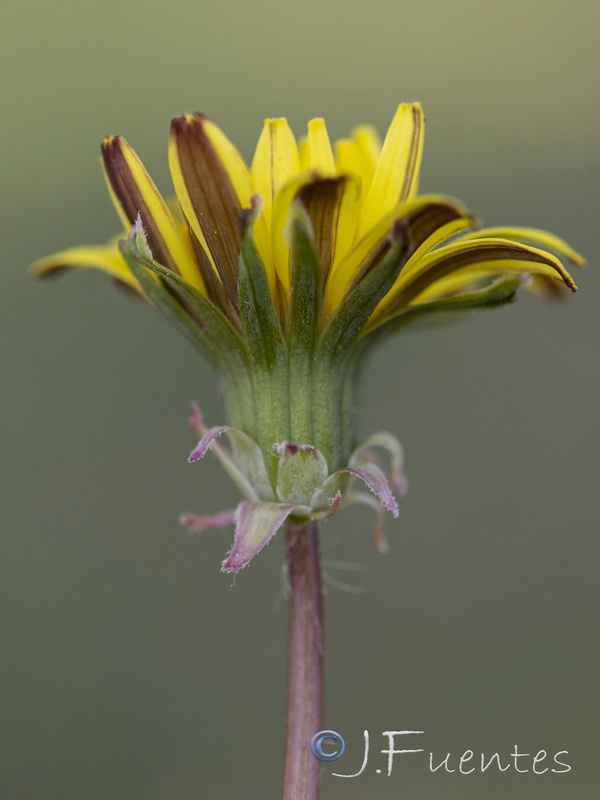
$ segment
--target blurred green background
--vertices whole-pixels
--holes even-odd
[[[264,116],[287,115],[298,134],[310,116],[325,115],[332,136],[344,135],[356,122],[374,122],[383,132],[400,100],[422,100],[428,117],[422,188],[457,195],[487,223],[542,226],[563,236],[590,259],[577,295],[557,304],[526,296],[509,308],[397,337],[372,362],[363,393],[361,430],[391,429],[404,441],[411,485],[397,522],[386,521],[392,551],[385,558],[370,550],[371,516],[349,510],[323,527],[323,552],[332,578],[363,590],[357,593],[328,588],[326,725],[346,737],[348,754],[325,772],[323,800],[403,798],[435,800],[589,800],[598,791],[598,575],[598,194],[599,5],[589,1],[528,0],[395,3],[390,0],[261,2],[34,2],[5,6],[1,33],[3,290],[1,294],[2,432],[2,706],[0,786],[1,800],[129,800],[279,797],[285,717],[286,607],[283,597],[281,536],[235,582],[218,571],[232,531],[186,537],[176,523],[179,511],[217,511],[237,498],[215,461],[189,466],[185,459],[195,440],[186,423],[189,399],[198,398],[211,425],[224,419],[210,373],[183,341],[146,307],[117,293],[101,275],[85,274],[37,285],[24,272],[31,260],[73,244],[101,242],[120,229],[98,167],[98,144],[104,135],[122,133],[132,142],[161,187],[168,189],[166,142],[170,117],[198,109],[212,116],[250,157]],[[379,776],[383,730],[425,730],[418,745],[442,758],[447,753],[569,750],[569,774],[431,774],[424,760],[399,759],[392,777]],[[364,729],[371,731],[372,760],[362,777],[346,781],[329,775],[358,770]],[[338,562],[358,563],[363,571],[343,570]]]

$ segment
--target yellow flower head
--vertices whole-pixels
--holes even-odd
[[[121,137],[106,138],[102,147],[104,169],[113,201],[128,233],[139,214],[153,258],[202,293],[235,322],[238,308],[238,272],[244,211],[260,203],[260,211],[252,214],[253,239],[264,267],[274,305],[284,328],[288,325],[294,260],[290,247],[289,221],[294,208],[301,205],[309,220],[313,242],[321,267],[322,325],[326,322],[352,289],[381,262],[392,245],[395,230],[403,229],[409,248],[401,269],[364,328],[365,332],[410,309],[443,300],[481,291],[487,281],[513,275],[511,297],[519,281],[514,276],[540,276],[543,282],[560,282],[575,291],[575,284],[557,256],[541,248],[547,248],[579,265],[583,261],[561,238],[530,228],[497,228],[471,233],[477,222],[456,199],[439,195],[418,195],[418,180],[423,146],[424,120],[420,103],[399,105],[382,146],[374,129],[362,125],[332,147],[323,119],[310,120],[306,136],[297,142],[285,119],[266,119],[250,168],[223,132],[203,114],[187,114],[173,120],[169,148],[169,162],[177,201],[165,202],[131,146]],[[37,262],[33,270],[40,276],[65,267],[98,267],[138,290],[139,285],[115,241],[106,246],[76,247]]]
[[[38,262],[33,268],[39,276],[72,267],[98,267],[142,294],[169,319],[216,368],[223,387],[231,424],[207,429],[197,407],[190,421],[201,438],[189,460],[200,460],[211,448],[246,498],[235,509],[215,515],[182,515],[182,523],[195,530],[235,523],[234,545],[222,567],[227,572],[243,568],[266,544],[289,516],[304,520],[328,518],[344,504],[364,502],[378,513],[374,544],[385,550],[381,517],[384,508],[397,517],[398,506],[374,449],[384,450],[391,462],[391,482],[400,494],[406,489],[401,446],[391,434],[378,431],[357,447],[354,434],[355,386],[365,352],[384,336],[424,315],[497,305],[510,301],[521,283],[543,288],[554,286],[576,288],[558,256],[579,264],[583,261],[565,242],[550,233],[528,228],[495,228],[474,233],[475,220],[457,200],[446,196],[417,194],[424,128],[420,104],[400,104],[382,145],[373,129],[364,125],[331,146],[323,119],[311,120],[305,137],[298,143],[284,118],[266,120],[250,168],[223,132],[202,114],[188,115],[173,119],[168,156],[177,199],[165,201],[132,148],[122,137],[110,137],[102,144],[102,160],[109,189],[127,235],[104,246],[74,248]]]

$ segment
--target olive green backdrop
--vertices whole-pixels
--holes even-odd
[[[0,796],[3,800],[255,800],[279,797],[283,753],[286,621],[280,536],[235,582],[218,571],[232,531],[186,536],[176,523],[179,511],[216,511],[236,501],[236,494],[213,460],[190,466],[185,459],[195,440],[186,423],[189,399],[198,398],[211,425],[224,419],[210,373],[183,341],[144,305],[121,295],[99,274],[83,274],[35,285],[24,272],[31,260],[73,244],[101,242],[120,229],[98,167],[98,143],[106,134],[125,134],[162,187],[168,191],[166,143],[171,116],[199,109],[216,119],[249,158],[264,116],[287,115],[298,134],[309,117],[324,114],[334,137],[361,121],[385,129],[399,100],[422,100],[428,121],[422,188],[457,195],[487,223],[541,226],[562,235],[589,258],[579,294],[559,303],[524,296],[512,307],[397,337],[373,361],[363,391],[361,430],[391,429],[404,441],[411,484],[398,521],[386,521],[392,549],[385,558],[370,550],[371,516],[351,509],[323,527],[323,552],[333,579],[363,592],[328,588],[326,727],[339,731],[348,743],[345,757],[325,770],[323,800],[410,798],[414,800],[588,800],[598,792],[598,575],[598,174],[599,6],[592,1],[528,0],[397,3],[387,0],[276,2],[44,2],[27,0],[4,8],[1,41],[2,372],[2,702]],[[391,778],[375,772],[384,766],[382,730],[425,730],[418,744],[440,760],[448,752],[502,753],[568,750],[569,774],[515,773],[431,774],[421,757],[399,757]],[[364,729],[370,730],[372,759],[361,777],[345,780],[330,775],[358,770]],[[363,570],[343,570],[338,562],[352,562]]]

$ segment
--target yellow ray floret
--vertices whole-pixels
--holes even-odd
[[[118,236],[105,245],[97,245],[74,247],[36,261],[31,267],[32,274],[37,277],[44,277],[67,270],[78,269],[98,269],[123,282],[135,290],[140,290],[139,284],[130,271],[120,251],[118,244]]]
[[[251,185],[245,186],[245,167],[222,133],[202,115],[191,115],[187,114],[173,120],[169,145],[169,160],[174,186],[185,216],[231,301],[235,303],[237,266],[240,250],[240,215],[243,207],[241,197],[250,205]]]
[[[325,312],[328,317],[339,306],[347,291],[370,264],[378,259],[388,245],[388,237],[395,220],[402,218],[410,218],[411,214],[421,207],[428,206],[433,212],[433,230],[425,237],[425,242],[437,241],[436,235],[444,238],[472,226],[473,219],[457,200],[441,195],[426,195],[400,203],[384,216],[357,241],[344,258],[339,261],[333,270],[326,287],[325,302]],[[416,243],[413,230],[413,246],[420,244],[421,235]],[[449,229],[445,226],[453,220],[455,224]],[[417,248],[418,254],[423,248]]]
[[[255,151],[251,171],[254,191],[263,198],[263,215],[270,231],[274,198],[283,185],[300,173],[300,164],[298,148],[295,138],[285,119],[266,119]]]
[[[308,161],[308,168],[318,173],[323,177],[334,175],[336,174],[335,161],[325,122],[322,118],[315,118],[308,123],[307,143]]]
[[[498,227],[488,228],[473,234],[463,237],[463,242],[472,239],[486,237],[506,239],[517,242],[526,241],[543,248],[547,248],[570,260],[577,266],[585,265],[585,259],[562,238],[544,230],[520,226],[518,227]]]
[[[418,176],[422,154],[424,130],[424,120],[421,105],[417,104],[401,104],[398,109],[387,133],[368,194],[366,195],[358,226],[358,236],[362,235],[374,225],[383,216],[400,203],[410,198],[414,193]]]
[[[351,137],[356,144],[359,150],[366,162],[369,166],[372,174],[374,172],[381,156],[382,144],[379,135],[375,127],[371,125],[359,125],[352,130]]]
[[[375,312],[375,317],[405,306],[438,281],[452,274],[461,274],[467,278],[477,273],[496,274],[510,273],[538,275],[561,280],[574,292],[578,288],[557,257],[540,249],[503,239],[496,239],[491,237],[464,241],[438,248],[413,263],[410,269],[404,269],[392,289],[379,305]]]
[[[301,171],[298,147],[294,136],[285,119],[266,119],[255,151],[251,171],[254,191],[261,196],[263,201],[261,220],[257,220],[254,227],[254,235],[258,249],[264,260],[272,292],[274,292],[276,270],[274,258],[273,231],[273,210],[275,198],[283,186]],[[289,259],[285,251],[286,246],[282,239],[284,225],[277,233],[281,238],[278,250],[278,258],[287,264]]]
[[[157,188],[134,151],[122,137],[109,137],[103,143],[102,150],[105,175],[116,207],[127,231],[132,227],[139,213],[148,237],[148,241],[155,258],[173,271],[180,273],[185,279],[203,292],[205,287],[192,250],[181,235],[179,228]]]
[[[361,180],[361,197],[365,197],[371,184],[378,157],[372,153],[372,148],[360,145],[354,137],[335,141],[335,161],[338,174],[354,175]]]

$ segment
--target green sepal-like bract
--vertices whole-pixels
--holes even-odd
[[[238,311],[244,337],[247,343],[250,358],[254,401],[257,424],[256,436],[265,457],[267,469],[271,482],[275,483],[277,460],[271,445],[289,436],[289,406],[287,350],[279,318],[275,309],[264,265],[256,247],[253,236],[253,224],[260,211],[259,202],[253,202],[253,208],[247,213],[242,234],[238,276]]]
[[[379,263],[370,270],[355,287],[351,289],[328,321],[319,342],[318,355],[326,354],[334,358],[339,354],[347,354],[374,310],[393,285],[408,256],[409,244],[408,230],[403,220],[399,219],[390,234],[392,242],[389,250]]]
[[[155,279],[148,264],[152,261],[149,255],[142,255],[140,249],[141,244],[140,239],[143,233],[134,229],[129,238],[120,242],[121,251],[133,274],[138,281],[145,295],[152,304],[208,361],[217,371],[221,366],[221,349],[211,336],[194,322],[173,295],[169,292],[164,283]],[[149,252],[144,240],[144,249]]]
[[[291,291],[289,329],[290,349],[292,353],[299,351],[311,354],[313,350],[322,326],[322,314],[323,284],[322,266],[316,251],[310,218],[302,205],[297,201],[292,207],[287,233],[291,256]]]
[[[285,358],[285,343],[281,326],[273,301],[265,268],[254,241],[253,234],[253,224],[261,208],[257,205],[247,214],[242,235],[238,274],[238,311],[242,328],[252,360],[262,369],[270,370],[278,367]]]
[[[241,337],[227,318],[213,303],[179,275],[155,261],[146,240],[139,216],[127,240],[122,243],[122,251],[130,267],[148,295],[178,328],[183,326],[210,352],[212,361],[218,369],[226,369],[233,359],[239,367],[245,368],[247,358],[245,345]],[[156,281],[148,272],[159,276],[164,280]],[[167,283],[174,292],[168,291],[163,281]],[[180,297],[183,304],[175,298]]]
[[[362,279],[347,295],[328,321],[315,350],[314,373],[314,386],[324,386],[323,391],[313,393],[313,406],[315,422],[315,442],[326,454],[331,465],[338,469],[346,461],[354,443],[354,436],[355,358],[354,351],[357,340],[370,315],[394,283],[408,256],[409,240],[407,227],[400,218],[390,233],[391,245],[385,256]],[[336,408],[338,417],[334,425],[328,422],[327,408]]]
[[[314,495],[324,482],[328,475],[328,468],[327,463],[320,451],[310,445],[302,444],[283,443],[274,446],[276,450],[280,455],[277,480],[277,494],[280,501],[297,505],[309,506]]]
[[[322,267],[316,251],[312,226],[308,214],[299,202],[295,202],[292,207],[287,233],[291,259],[291,284],[289,318],[289,369],[291,436],[296,441],[313,442],[313,422],[312,403],[313,391],[319,392],[319,387],[314,385],[314,353],[322,323],[323,282]]]
[[[243,432],[227,426],[206,428],[199,408],[194,403],[190,423],[201,438],[187,460],[191,462],[199,461],[212,449],[228,473],[247,498],[234,509],[209,515],[182,514],[179,521],[193,532],[235,523],[234,545],[221,567],[226,572],[235,572],[247,565],[266,545],[289,515],[301,520],[329,519],[345,504],[365,503],[378,512],[373,544],[382,551],[385,545],[380,512],[385,509],[397,517],[398,506],[387,478],[379,463],[373,448],[382,448],[390,453],[392,464],[392,482],[402,491],[404,484],[401,446],[391,434],[380,432],[370,437],[349,456],[348,463],[331,472],[324,454],[312,445],[289,442],[276,443],[272,449],[278,463],[274,495],[267,481],[267,461],[260,447]],[[361,481],[369,492],[358,492],[353,489],[353,482]],[[219,440],[224,435],[229,441],[229,447]]]

